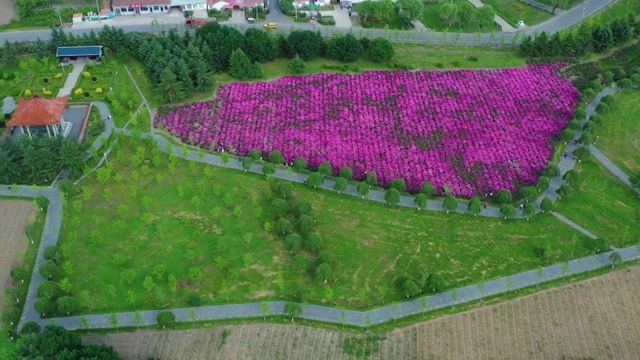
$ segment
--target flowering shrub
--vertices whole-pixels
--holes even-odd
[[[63,74],[61,73],[56,73],[54,76],[54,78],[59,79],[63,77]]]
[[[81,95],[83,93],[83,89],[79,88],[77,88],[74,92],[75,95]]]
[[[103,93],[103,89],[99,87],[100,88],[97,88],[96,87],[95,92],[99,94]]]
[[[84,71],[81,73],[83,77],[87,78],[91,76],[91,73],[87,71]]]
[[[163,113],[155,121],[185,141],[207,148],[224,149],[244,156],[254,147],[265,153],[280,149],[288,163],[298,156],[305,158],[310,166],[316,166],[327,159],[336,171],[346,165],[353,170],[354,178],[362,178],[366,172],[375,171],[381,184],[385,185],[395,178],[405,178],[409,190],[418,190],[424,181],[429,181],[441,191],[446,188],[456,195],[468,196],[500,189],[514,190],[535,181],[554,151],[551,141],[559,135],[570,119],[579,94],[570,82],[559,77],[555,72],[557,64],[514,69],[417,72],[394,72],[372,71],[357,75],[327,74],[283,78],[274,82],[238,83],[221,86],[215,101],[188,104]]]

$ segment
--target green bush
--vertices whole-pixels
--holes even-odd
[[[322,16],[318,21],[319,24],[324,25],[335,25],[335,20],[333,16]]]

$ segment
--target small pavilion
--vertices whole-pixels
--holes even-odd
[[[20,99],[14,114],[12,118],[7,125],[13,127],[19,127],[22,133],[28,135],[31,139],[34,136],[46,136],[52,137],[59,136],[67,136],[71,128],[72,124],[63,120],[63,116],[69,97],[68,95],[63,97],[54,99],[48,99],[37,97],[30,99]]]
[[[56,55],[60,60],[62,62],[75,61],[79,59],[88,59],[97,61],[101,61],[100,60],[103,54],[102,50],[103,46],[75,46],[71,47],[58,47],[56,51]]]

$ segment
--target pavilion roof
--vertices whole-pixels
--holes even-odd
[[[69,95],[63,97],[54,99],[48,99],[36,97],[32,99],[20,99],[18,105],[12,118],[7,125],[10,126],[23,126],[46,125],[50,125],[57,124],[60,120],[62,116],[69,98]]]

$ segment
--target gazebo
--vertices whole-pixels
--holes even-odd
[[[12,118],[7,125],[13,127],[20,127],[22,133],[27,135],[31,138],[34,136],[42,136],[47,135],[50,137],[61,135],[66,136],[70,131],[72,124],[64,121],[63,114],[70,96],[53,99],[48,99],[37,97],[30,99],[20,99],[18,105]]]
[[[58,47],[56,51],[56,56],[63,62],[70,60],[74,61],[80,58],[87,58],[93,60],[100,61],[102,54],[102,46],[74,46],[72,47]]]

